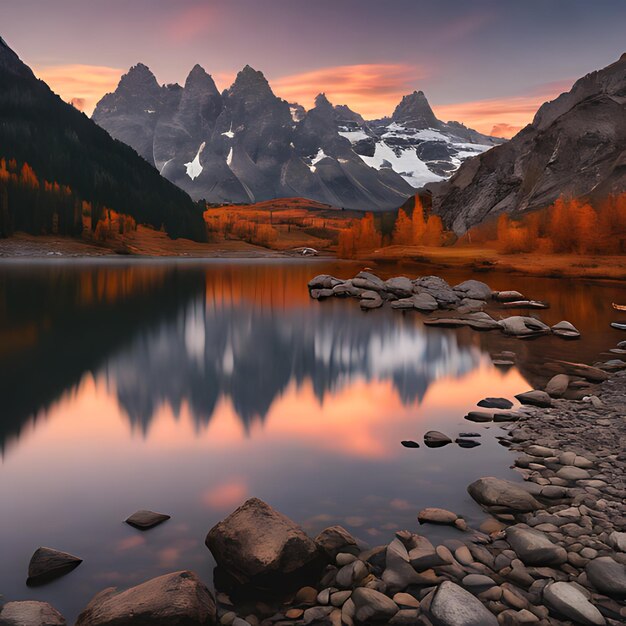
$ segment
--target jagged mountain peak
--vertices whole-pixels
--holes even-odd
[[[319,93],[316,97],[314,103],[316,108],[322,109],[323,108],[328,108],[328,107],[332,108],[332,104],[328,99],[325,93]]]
[[[196,89],[205,90],[214,95],[219,95],[219,92],[211,75],[206,72],[203,67],[198,64],[196,64],[189,73],[186,79],[184,88],[185,90],[192,89]]]
[[[408,95],[404,96],[394,111],[392,116],[392,120],[415,128],[436,128],[439,123],[423,91],[420,90]]]
[[[133,92],[145,92],[153,94],[159,91],[160,87],[155,76],[149,68],[142,63],[138,63],[131,67],[128,72],[121,77],[117,90],[122,92],[126,91]]]
[[[263,73],[254,69],[250,65],[246,65],[237,75],[233,83],[226,93],[229,97],[247,96],[252,94],[256,97],[275,97],[269,83]]]
[[[358,113],[354,111],[347,105],[343,104],[344,105],[334,105],[334,112],[335,118],[338,123],[345,122],[351,122],[362,125],[365,124],[364,118]]]

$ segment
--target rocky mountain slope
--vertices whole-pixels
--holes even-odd
[[[206,235],[201,209],[186,194],[166,180],[128,145],[114,140],[96,124],[54,94],[43,81],[38,80],[30,69],[4,41],[0,40],[0,157],[17,160],[20,164],[28,163],[42,179],[68,186],[78,198],[130,215],[139,222],[165,228],[171,236],[203,240]],[[18,210],[10,206],[9,211]]]
[[[131,145],[166,177],[196,198],[218,203],[251,203],[282,197],[300,196],[340,207],[371,210],[397,208],[420,186],[429,181],[442,180],[469,155],[476,154],[499,142],[455,123],[445,124],[437,120],[421,92],[406,97],[391,118],[370,123],[344,105],[333,106],[322,93],[309,112],[296,103],[288,103],[275,96],[262,73],[246,65],[229,89],[220,94],[212,78],[199,66],[195,66],[183,87],[177,85],[159,86],[154,76],[146,66],[140,64],[130,69],[114,92],[103,97],[93,114],[93,119],[115,137]]]
[[[576,82],[570,91],[541,106],[533,121],[508,142],[463,164],[449,181],[427,185],[427,190],[432,196],[433,211],[442,217],[444,224],[459,233],[503,212],[513,213],[545,207],[561,196],[603,198],[608,194],[626,192],[626,53],[618,61],[601,70],[590,73]]]

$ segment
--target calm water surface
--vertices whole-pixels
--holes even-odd
[[[416,512],[423,506],[445,506],[479,524],[484,515],[465,492],[467,484],[481,475],[496,475],[519,480],[510,468],[511,454],[496,442],[500,427],[468,423],[462,417],[485,395],[511,396],[541,382],[541,365],[553,357],[591,362],[625,336],[609,328],[612,301],[626,302],[625,285],[524,278],[493,274],[479,276],[496,288],[514,288],[553,304],[540,317],[550,323],[569,318],[584,334],[578,343],[548,337],[526,343],[494,333],[424,328],[421,315],[385,309],[364,313],[353,300],[310,301],[306,287],[308,278],[323,271],[349,278],[360,268],[353,265],[315,261],[110,262],[58,261],[28,264],[5,262],[0,267],[0,592],[6,600],[34,598],[52,602],[71,621],[94,593],[109,585],[128,586],[167,571],[194,568],[210,585],[214,563],[203,542],[208,529],[249,497],[258,496],[303,525],[311,535],[337,522],[373,546],[388,541],[398,528],[417,530]],[[41,544],[80,555],[85,562],[69,576],[32,590],[24,585],[30,555]],[[404,449],[400,440],[419,439],[432,428],[456,437],[462,431],[482,432],[480,448]],[[172,514],[172,520],[144,534],[121,522],[139,507]],[[493,367],[490,356],[502,350],[515,350],[519,364],[507,371]],[[438,272],[454,283],[469,277],[469,272]],[[424,526],[420,531],[435,537],[456,531]],[[389,267],[382,274],[417,273]]]

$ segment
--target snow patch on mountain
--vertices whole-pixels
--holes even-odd
[[[200,156],[205,147],[205,141],[200,146],[196,155],[194,159],[190,162],[185,164],[187,174],[192,181],[196,179],[203,171],[203,167],[200,162]]]

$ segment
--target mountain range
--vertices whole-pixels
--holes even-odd
[[[465,162],[448,181],[426,185],[426,190],[432,199],[432,210],[442,217],[444,224],[458,233],[505,212],[518,213],[546,207],[561,196],[578,198],[583,197],[591,201],[604,200],[608,195],[626,192],[626,52],[614,63],[600,70],[592,72],[575,82],[572,89],[540,107],[532,122],[506,143]]]
[[[129,144],[165,177],[189,193],[193,198],[215,203],[253,203],[280,197],[300,196],[344,208],[369,210],[398,208],[423,183],[445,179],[467,157],[477,154],[503,141],[476,132],[456,122],[444,123],[437,119],[422,91],[404,97],[390,118],[368,122],[344,105],[333,106],[323,93],[317,97],[313,108],[308,111],[296,103],[288,103],[275,95],[263,74],[247,66],[238,75],[230,88],[220,93],[210,75],[196,64],[183,85],[160,85],[148,67],[138,63],[122,77],[116,90],[100,99],[92,118],[114,137]]]
[[[201,241],[207,239],[201,208],[185,193],[165,179],[130,147],[114,139],[98,125],[54,94],[44,82],[37,79],[29,67],[21,61],[16,53],[0,37],[0,157],[8,161],[13,159],[22,166],[27,163],[40,179],[62,185],[71,191],[79,206],[81,199],[131,216],[138,222],[164,228],[171,237],[185,237]],[[14,204],[9,209],[14,213],[5,219],[19,223],[15,211],[31,213],[35,210],[33,206],[18,206]],[[51,216],[47,214],[39,219],[30,221],[35,225],[29,232],[42,234],[41,225],[49,223]]]

